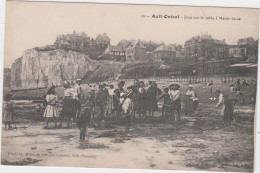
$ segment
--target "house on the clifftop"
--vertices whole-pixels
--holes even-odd
[[[126,60],[129,61],[147,61],[148,55],[146,51],[146,48],[140,40],[136,41],[129,42],[128,44],[125,45],[126,54],[125,52],[126,58]]]
[[[195,36],[186,41],[185,40],[184,51],[185,57],[189,57],[187,58],[193,57],[198,58],[203,57],[207,60],[217,60],[226,57],[228,54],[228,46],[225,41],[225,39],[221,40],[214,39],[212,36],[207,33],[202,33],[202,34]]]
[[[105,32],[103,35],[99,34],[95,40],[95,43],[97,50],[102,50],[104,51],[110,44],[110,39]]]
[[[104,55],[108,56],[111,59],[117,61],[124,61],[126,60],[125,55],[125,50],[123,46],[123,45],[120,44],[116,46],[109,45],[106,50],[105,49]]]
[[[83,50],[89,48],[91,46],[91,42],[90,37],[85,34],[84,32],[80,33],[76,33],[74,29],[74,31],[73,34],[62,35],[58,35],[54,44],[56,47],[61,48],[82,49],[80,50]]]

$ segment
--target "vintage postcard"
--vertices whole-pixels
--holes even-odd
[[[143,5],[88,3],[34,2],[6,1],[4,65],[4,78],[1,147],[1,165],[13,165],[102,168],[146,169],[197,171],[254,172],[255,134],[255,115],[258,57],[259,9],[247,8],[196,7],[188,6]]]

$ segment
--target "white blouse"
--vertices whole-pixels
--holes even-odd
[[[176,100],[180,97],[180,91],[178,90],[172,90],[170,91],[169,92],[169,93],[171,100],[175,101]]]

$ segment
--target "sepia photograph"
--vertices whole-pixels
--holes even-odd
[[[255,132],[258,55],[259,25],[259,8],[208,7],[188,6],[125,4],[93,3],[6,1],[5,26],[1,142],[1,165],[10,166],[34,166],[139,169],[193,171],[246,172],[254,172],[255,148]]]

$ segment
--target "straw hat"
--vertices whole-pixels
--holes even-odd
[[[188,87],[191,88],[193,88],[193,85],[190,84]]]

